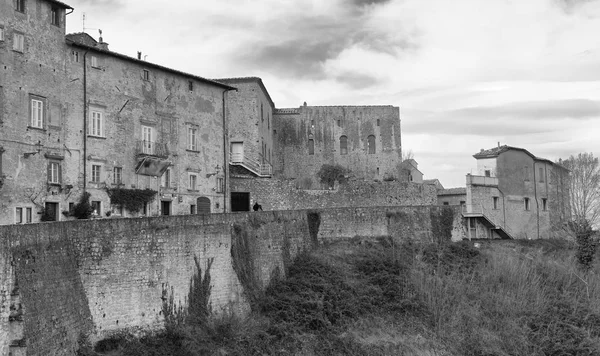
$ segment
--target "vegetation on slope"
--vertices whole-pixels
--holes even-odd
[[[479,250],[468,243],[450,244],[440,243],[428,246],[394,245],[390,239],[382,238],[377,241],[364,240],[330,246],[316,253],[300,255],[289,270],[287,279],[274,282],[260,300],[260,311],[243,321],[227,315],[207,321],[200,325],[182,324],[166,333],[142,339],[125,336],[99,343],[96,352],[117,355],[435,355],[600,355],[600,266],[594,265],[587,271],[578,268],[574,247],[563,241],[513,242],[496,242],[484,244]],[[87,354],[95,354],[87,348]]]

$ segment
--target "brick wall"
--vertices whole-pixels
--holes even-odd
[[[163,327],[162,305],[163,291],[173,292],[175,300],[184,304],[189,291],[190,279],[195,271],[194,256],[199,259],[201,267],[205,271],[208,259],[214,259],[210,270],[212,291],[210,299],[213,311],[218,314],[230,308],[236,313],[244,314],[249,311],[248,282],[254,283],[250,289],[262,290],[273,277],[285,273],[285,267],[301,250],[315,248],[317,242],[322,243],[350,237],[392,235],[400,239],[432,240],[430,215],[443,207],[410,207],[343,208],[322,210],[268,211],[256,213],[242,213],[80,221],[0,227],[0,240],[4,244],[0,254],[0,318],[0,356],[8,355],[6,336],[11,333],[7,311],[12,303],[7,296],[17,284],[24,312],[23,320],[29,355],[67,355],[75,348],[78,334],[92,332],[92,341],[121,330],[153,330]],[[240,278],[240,261],[233,258],[232,244],[241,253],[251,278]],[[320,215],[319,230],[311,229],[308,216],[315,212]],[[454,240],[461,239],[464,233],[462,225],[456,220],[453,235]],[[456,219],[461,218],[458,209],[454,209]],[[11,273],[10,260],[15,266]]]
[[[260,202],[264,210],[290,210],[320,208],[336,208],[352,206],[356,207],[369,206],[435,205],[437,201],[435,186],[412,183],[363,181],[350,181],[340,185],[334,190],[309,190],[299,189],[297,180],[254,178],[246,178],[238,177],[230,179],[230,187],[232,192],[249,192],[251,200]]]

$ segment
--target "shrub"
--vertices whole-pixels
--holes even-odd
[[[91,196],[89,192],[84,192],[80,198],[78,203],[74,205],[74,206],[70,214],[78,219],[88,219],[92,216],[93,209],[89,201],[90,196]]]
[[[339,164],[333,165],[327,164],[323,164],[320,169],[317,173],[317,175],[321,183],[326,185],[331,188],[332,188],[337,180],[340,184],[341,183],[345,182],[345,176],[349,171],[340,165]]]
[[[114,188],[107,188],[107,192],[111,200],[111,204],[122,207],[131,212],[137,213],[143,208],[144,204],[151,202],[155,198],[157,191],[150,189],[136,189]]]

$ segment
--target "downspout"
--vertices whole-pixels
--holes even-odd
[[[533,177],[534,191],[534,195],[536,203],[537,229],[537,239],[541,238],[540,237],[540,224],[539,205],[537,193],[537,189],[536,170],[536,163],[534,159],[533,166]]]
[[[224,193],[223,202],[223,212],[227,214],[228,180],[228,168],[229,166],[227,154],[228,144],[227,146],[228,136],[228,132],[226,118],[226,112],[225,93],[232,90],[238,91],[237,88],[223,90],[222,95],[222,114],[223,136],[223,170],[224,174],[223,187],[223,195]]]
[[[85,194],[87,185],[87,68],[86,57],[88,53],[87,49],[83,56],[83,129],[83,190]]]

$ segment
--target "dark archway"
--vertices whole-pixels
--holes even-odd
[[[209,198],[205,197],[199,197],[197,200],[197,213],[200,214],[210,214],[211,212],[211,202]]]

